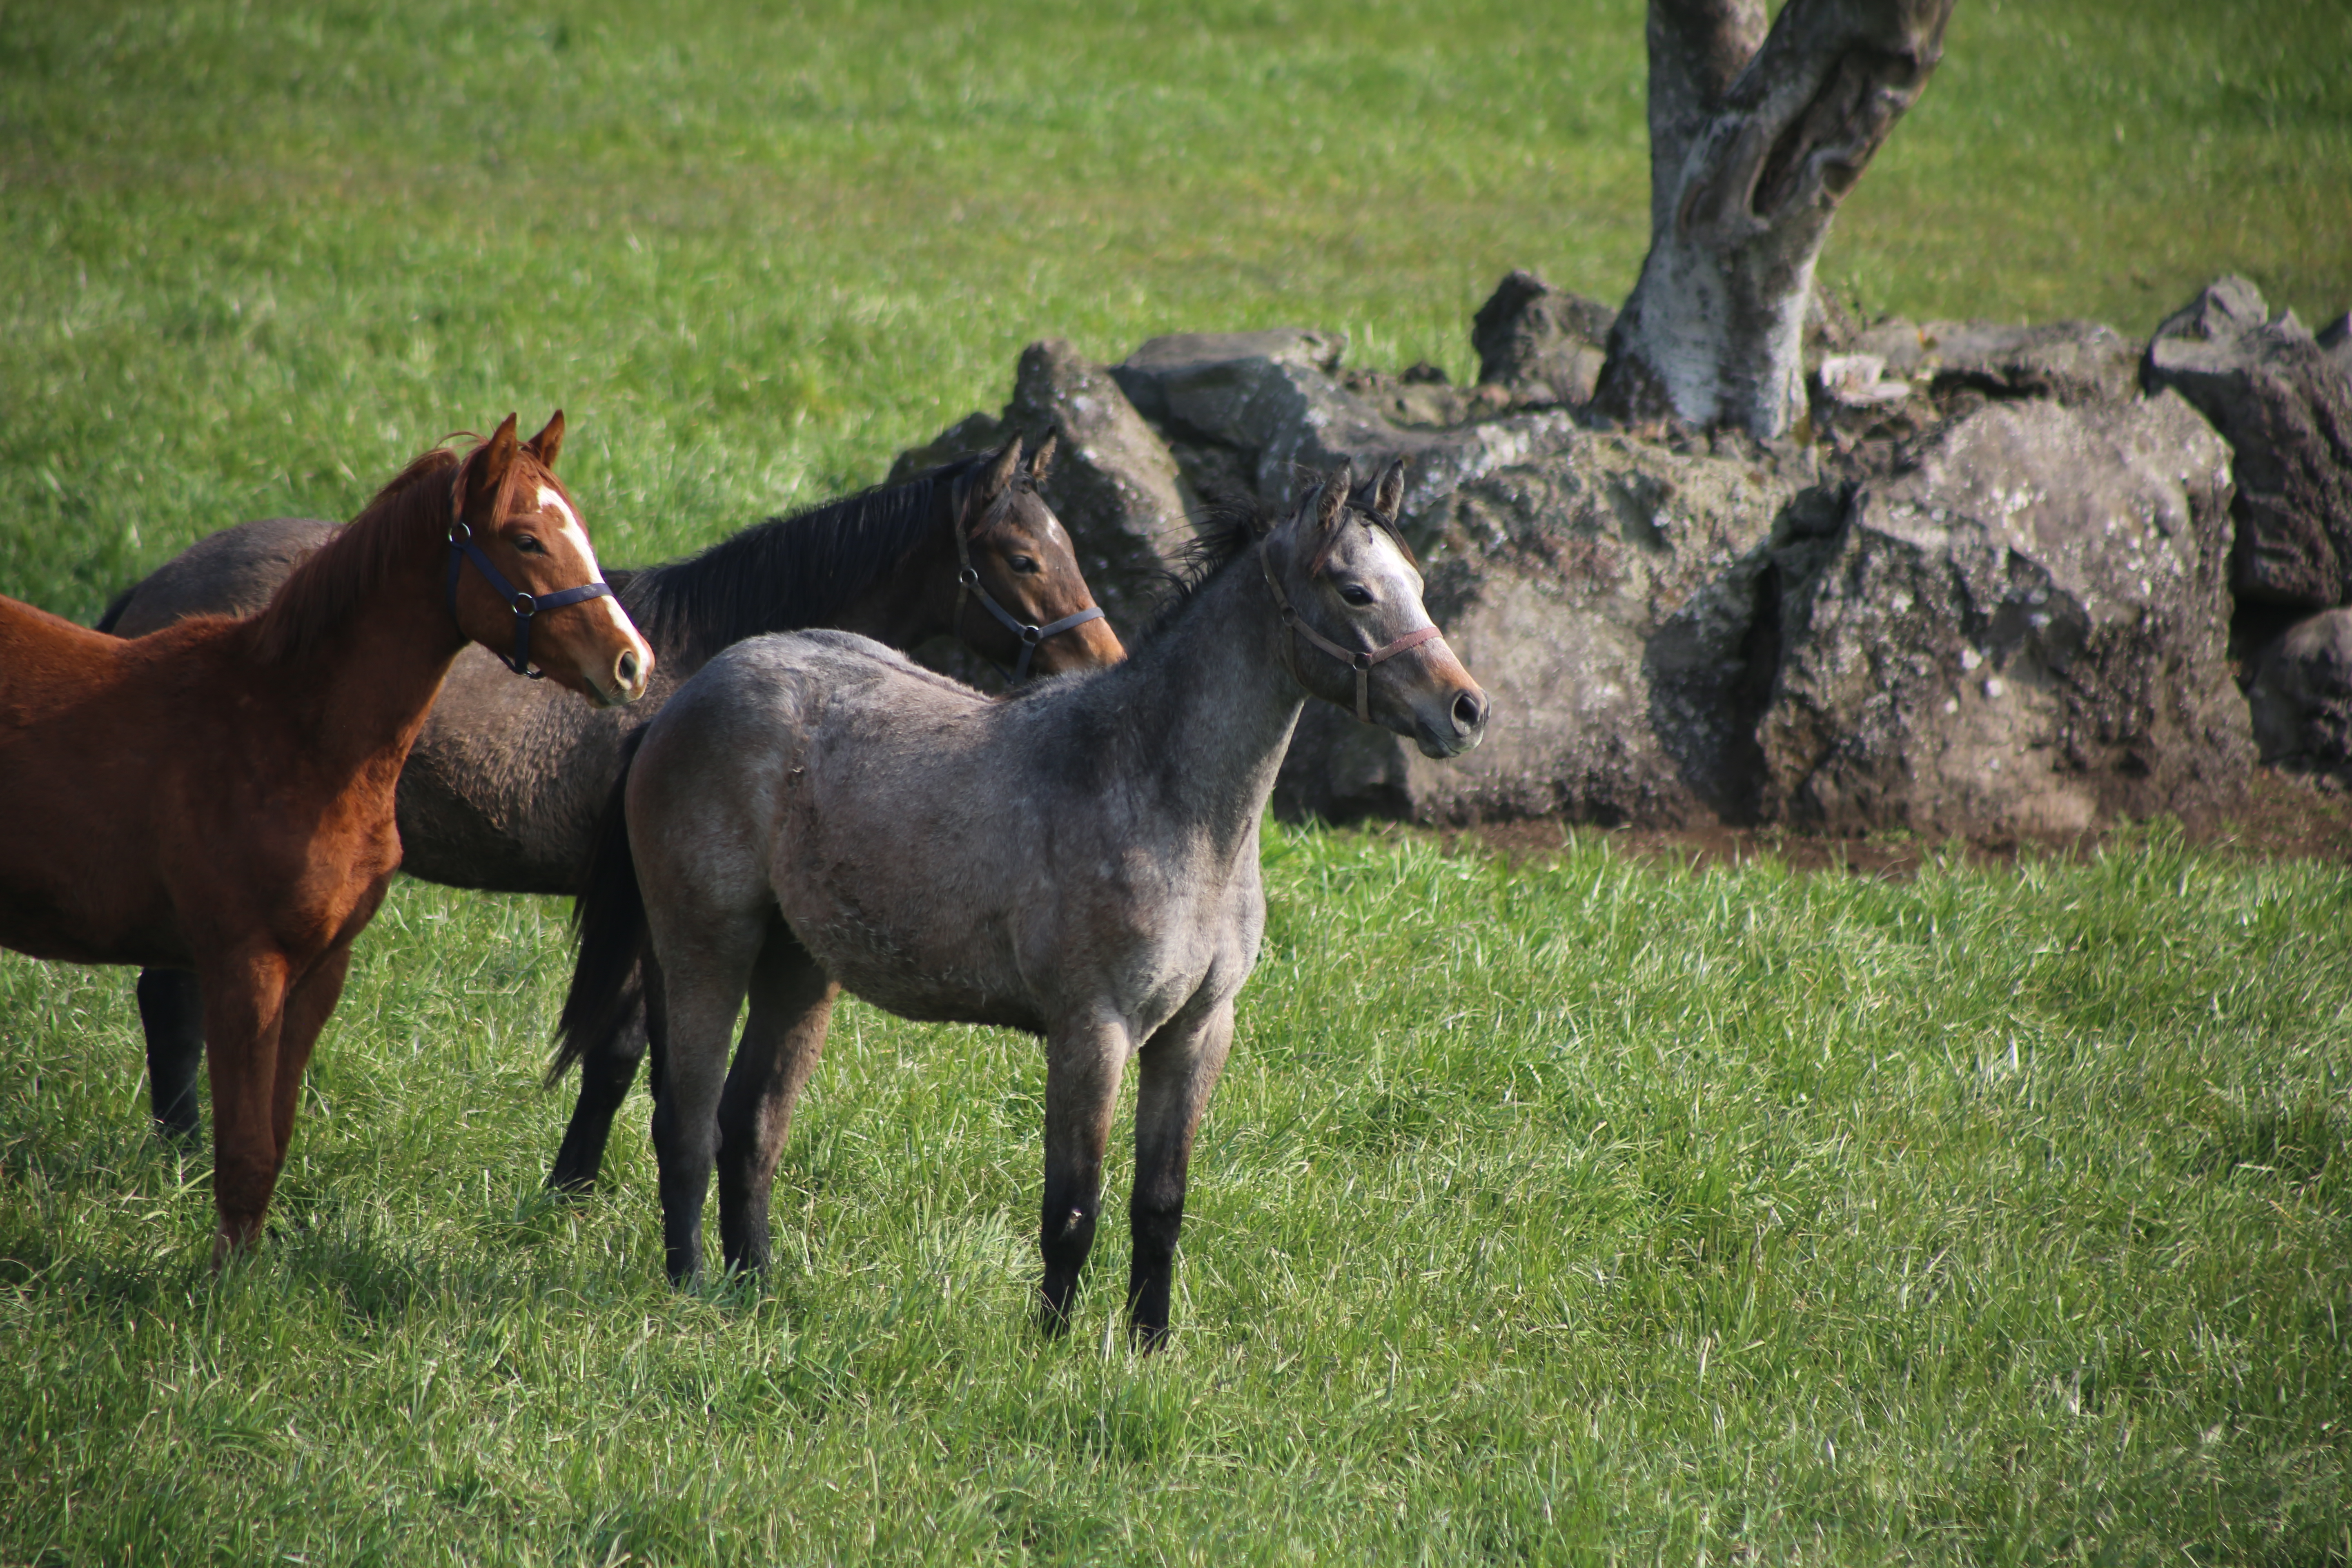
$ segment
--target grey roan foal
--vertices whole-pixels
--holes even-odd
[[[1096,1230],[1109,1121],[1128,1059],[1139,1061],[1129,1310],[1133,1334],[1149,1346],[1165,1335],[1191,1142],[1233,1038],[1234,997],[1254,965],[1264,923],[1258,824],[1305,697],[1330,700],[1414,740],[1428,756],[1457,755],[1481,738],[1488,702],[1428,621],[1419,575],[1395,531],[1402,464],[1382,474],[1368,509],[1351,503],[1346,468],[1326,479],[1267,531],[1238,523],[1205,543],[1202,574],[1126,664],[1051,680],[995,702],[859,637],[823,631],[760,637],[729,647],[684,685],[645,731],[607,817],[581,907],[582,945],[562,1028],[594,1031],[649,939],[666,995],[665,1077],[654,1120],[669,1273],[682,1281],[700,1271],[702,1206],[715,1160],[726,1264],[751,1271],[768,1260],[770,1189],[795,1099],[816,1062],[840,987],[905,1017],[1003,1025],[1045,1037],[1047,1077],[1041,1304],[1048,1326],[1064,1325]],[[748,991],[750,1014],[729,1069],[729,1037]]]

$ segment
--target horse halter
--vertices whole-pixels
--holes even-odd
[[[1008,679],[1016,685],[1025,680],[1035,648],[1046,639],[1107,616],[1100,606],[1091,606],[1042,626],[1019,620],[990,595],[971,562],[965,528],[960,519],[952,526],[959,560],[957,599],[950,626],[961,636],[960,626],[967,595],[975,595],[985,608],[1022,642],[1021,651]],[[982,520],[985,528],[1000,507],[992,507]],[[1008,486],[1004,499],[1009,500],[1012,491]]]
[[[474,541],[469,526],[460,518],[452,520],[447,535],[449,550],[446,595],[450,616],[457,620],[457,589],[463,563],[468,559],[507,604],[515,620],[516,638],[514,655],[496,654],[512,671],[533,679],[544,679],[544,672],[530,666],[530,635],[533,617],[541,611],[556,609],[614,593],[609,584],[601,581],[538,596],[513,587]]]
[[[1303,688],[1306,684],[1297,673],[1295,638],[1302,634],[1317,647],[1355,670],[1356,715],[1362,722],[1371,722],[1369,708],[1369,675],[1374,666],[1443,636],[1435,624],[1404,634],[1375,650],[1349,650],[1326,637],[1299,617],[1272,568],[1265,547],[1262,543],[1257,552],[1262,570],[1275,600],[1284,630],[1283,658],[1286,670]]]

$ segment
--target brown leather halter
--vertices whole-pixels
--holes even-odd
[[[967,595],[976,596],[983,606],[1021,642],[1021,651],[1008,679],[1016,685],[1025,679],[1035,648],[1046,639],[1107,616],[1100,606],[1091,606],[1042,626],[1022,621],[1003,607],[986,589],[971,562],[967,531],[960,518],[952,526],[959,560],[957,597],[950,629],[961,637],[961,624]],[[983,515],[975,533],[993,526],[1000,513],[1009,507],[1013,487],[1008,485],[1003,495]]]
[[[1369,675],[1374,666],[1443,636],[1440,628],[1433,625],[1403,635],[1375,650],[1350,650],[1330,640],[1300,619],[1273,570],[1263,542],[1257,551],[1261,567],[1276,602],[1285,634],[1282,646],[1284,664],[1294,679],[1306,686],[1296,667],[1296,637],[1302,634],[1318,647],[1353,668],[1355,673],[1356,715],[1363,722],[1371,722],[1369,708]]]

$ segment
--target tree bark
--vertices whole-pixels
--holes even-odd
[[[1653,240],[1640,279],[1614,325],[1592,410],[1625,423],[1673,418],[1701,426],[1739,426],[1760,437],[1784,436],[1806,411],[1801,341],[1814,268],[1837,206],[1936,68],[1953,0],[1790,0],[1766,36],[1762,0],[1651,0],[1648,21]]]

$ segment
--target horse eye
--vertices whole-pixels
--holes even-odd
[[[1339,590],[1344,601],[1353,606],[1365,606],[1374,603],[1374,596],[1369,589],[1359,584],[1348,584]]]
[[[535,536],[528,534],[518,534],[512,537],[512,542],[517,552],[527,554],[545,554],[544,548]]]
[[[1029,556],[1017,554],[1008,558],[1008,563],[1014,572],[1025,574],[1034,574],[1040,569],[1034,559]]]

